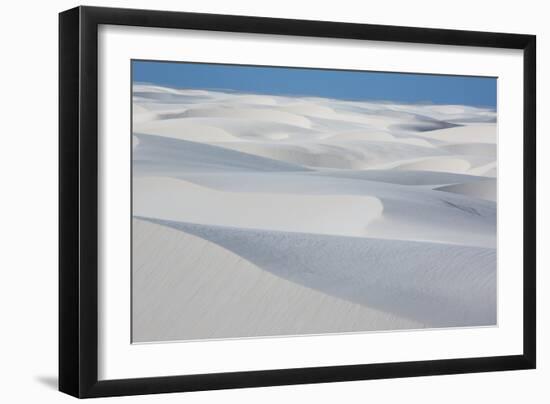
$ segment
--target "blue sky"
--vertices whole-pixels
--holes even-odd
[[[326,97],[350,100],[377,100],[413,103],[455,104],[492,107],[496,109],[496,78],[416,74],[311,69],[189,63],[145,61],[132,61],[133,81],[181,88],[228,90],[264,94]]]

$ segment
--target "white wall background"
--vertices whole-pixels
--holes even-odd
[[[61,0],[54,2],[25,1],[5,3],[0,31],[2,59],[0,63],[0,95],[1,113],[0,136],[0,232],[2,244],[0,258],[0,398],[5,403],[68,403],[71,398],[56,391],[57,377],[57,31],[57,12],[80,4],[74,1]],[[549,401],[550,361],[550,289],[548,269],[550,262],[550,212],[543,207],[550,204],[550,187],[546,172],[550,171],[550,159],[545,158],[545,151],[550,149],[550,123],[545,112],[550,108],[550,79],[545,72],[550,72],[550,27],[545,2],[532,0],[517,2],[466,0],[452,2],[420,0],[414,1],[401,0],[367,1],[340,0],[331,2],[287,0],[265,2],[250,0],[122,1],[89,1],[88,5],[143,8],[325,20],[428,27],[527,33],[538,36],[538,264],[538,364],[538,370],[312,385],[176,394],[109,399],[109,401],[135,403],[210,403],[221,402],[270,403],[293,402],[400,402],[445,403],[486,402],[513,403],[520,402],[541,403]]]

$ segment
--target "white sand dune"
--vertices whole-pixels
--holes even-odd
[[[392,170],[445,172],[450,173],[472,175],[477,175],[485,173],[487,167],[493,167],[495,162],[493,157],[479,155],[470,155],[456,154],[458,155],[446,156],[421,157],[410,159],[399,160],[387,163],[370,166],[369,169],[386,170],[392,169]]]
[[[422,105],[367,101],[356,101],[169,88],[138,83],[133,89],[133,201],[134,227],[133,340],[139,342],[441,327],[494,325],[496,321],[496,242],[497,182],[496,113],[493,109],[456,105]]]
[[[144,122],[148,122],[155,121],[158,117],[156,113],[147,109],[143,106],[139,104],[134,104],[132,108],[132,121],[134,126]]]
[[[231,108],[198,108],[188,109],[185,114],[185,117],[216,117],[241,118],[248,119],[252,117],[256,120],[260,120],[276,122],[306,128],[311,127],[311,121],[304,116],[295,114],[285,111],[275,109],[257,108],[249,108],[245,107]]]
[[[413,144],[409,141],[372,141],[366,135],[363,141],[353,140],[343,141],[338,139],[334,140],[326,140],[288,143],[278,142],[271,143],[263,142],[244,142],[216,143],[218,146],[264,157],[315,168],[366,169],[386,164],[391,164],[396,160],[401,160],[407,158],[439,156],[447,153],[431,147],[424,147]]]
[[[133,219],[134,264],[133,279],[133,313],[132,332],[134,342],[142,342],[201,339],[353,332],[369,330],[408,329],[424,328],[424,324],[386,312],[338,298],[286,279],[261,268],[243,257],[217,244],[189,233],[146,221]]]
[[[206,142],[236,141],[238,139],[226,130],[216,126],[208,125],[208,123],[192,121],[188,119],[180,118],[178,119],[162,119],[151,121],[147,121],[140,123],[134,123],[134,131],[141,134],[158,135],[178,139],[195,141],[200,140]]]
[[[465,173],[471,168],[471,164],[466,159],[444,157],[442,158],[428,158],[410,162],[399,163],[391,167],[398,170],[430,171],[446,172],[455,173]]]
[[[356,142],[373,141],[394,142],[414,145],[422,147],[433,148],[433,144],[424,139],[411,137],[396,137],[388,132],[378,131],[375,129],[371,130],[358,130],[339,133],[334,133],[329,136],[322,137],[331,143],[355,141]]]
[[[437,244],[380,240],[365,238],[351,238],[302,233],[291,233],[262,230],[250,230],[146,219],[142,219],[190,234],[213,243],[282,279],[319,291],[327,295],[404,318],[429,327],[495,324],[496,316],[494,249],[470,248]]]
[[[496,179],[488,179],[483,181],[479,181],[471,183],[461,183],[450,185],[442,186],[434,189],[438,190],[456,193],[492,201],[496,201]]]
[[[265,121],[248,118],[226,118],[222,117],[192,118],[180,117],[179,113],[168,118],[164,115],[156,120],[134,124],[134,132],[145,134],[162,136],[185,140],[205,142],[227,142],[244,141],[252,139],[259,140],[277,140],[306,138],[304,139],[320,138],[329,136],[323,132],[319,132],[303,127],[293,126],[286,123]]]
[[[143,172],[150,174],[156,174],[161,173],[168,176],[184,172],[202,172],[251,171],[307,171],[307,168],[276,160],[269,159],[254,155],[239,152],[209,144],[179,140],[157,136],[150,136],[135,133],[134,138],[138,139],[139,143],[133,150],[133,166],[136,174]]]
[[[181,180],[163,177],[143,177],[134,179],[133,209],[135,215],[169,220],[184,221],[195,220],[201,223],[250,228],[264,228],[276,230],[301,231],[305,230],[320,234],[338,234],[356,236],[364,236],[369,223],[381,216],[383,205],[376,197],[367,196],[329,195],[316,195],[281,193],[276,194],[248,192],[231,193],[212,190]]]
[[[490,177],[496,177],[497,173],[497,168],[496,161],[494,161],[470,170],[473,175],[485,176]]]
[[[406,111],[435,119],[445,120],[445,121],[458,124],[485,123],[492,123],[496,122],[496,112],[490,109],[461,105],[406,105],[392,104],[390,108],[397,111]]]
[[[349,178],[390,183],[394,184],[415,186],[436,185],[440,185],[464,182],[474,182],[482,180],[479,176],[444,172],[421,170],[423,171],[407,170],[395,170],[391,169],[385,170],[373,170],[326,170],[319,172],[312,172],[307,174],[318,176],[328,176],[340,178]]]
[[[457,143],[439,147],[442,149],[450,152],[454,154],[472,155],[483,156],[488,156],[495,160],[497,152],[496,148],[496,144],[484,143]]]
[[[491,123],[492,124],[476,124],[431,131],[418,133],[417,135],[430,139],[442,140],[446,142],[455,144],[460,143],[496,143],[496,130],[495,125]]]
[[[488,247],[494,247],[496,242],[496,209],[493,203],[433,190],[429,187],[419,188],[370,181],[292,173],[240,173],[239,175],[229,174],[189,174],[179,179],[160,177],[135,177],[133,207],[136,215],[167,220],[184,221],[248,228],[345,235],[358,237],[365,236],[404,240],[418,240]]]

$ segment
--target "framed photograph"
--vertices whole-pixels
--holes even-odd
[[[535,369],[535,182],[535,36],[527,35],[173,12],[80,7],[60,13],[60,257],[59,390],[79,398],[524,369]]]

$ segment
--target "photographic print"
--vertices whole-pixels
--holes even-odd
[[[495,326],[497,322],[497,272],[496,249],[497,223],[497,78],[486,77],[134,60],[132,64],[132,167],[132,343],[139,343],[430,329],[434,328]]]

